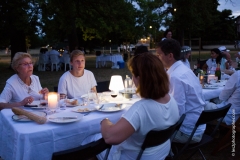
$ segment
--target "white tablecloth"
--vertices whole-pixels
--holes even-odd
[[[5,160],[50,160],[53,152],[61,151],[79,146],[85,138],[89,136],[100,132],[100,121],[104,118],[108,118],[114,123],[118,121],[123,113],[127,111],[127,110],[135,101],[140,99],[128,101],[127,100],[120,102],[129,106],[121,111],[108,113],[95,111],[85,116],[79,121],[71,123],[67,123],[63,124],[48,122],[42,125],[40,125],[35,122],[18,122],[12,120],[13,112],[9,109],[3,109],[0,113],[0,156]],[[60,112],[71,112],[71,108],[68,109]]]
[[[109,61],[113,63],[113,66],[116,66],[118,61],[123,61],[123,59],[122,55],[118,54],[114,54],[116,55],[101,55],[96,57],[96,68],[99,68],[105,66],[107,61]]]

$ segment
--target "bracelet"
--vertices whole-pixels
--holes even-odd
[[[101,125],[104,120],[110,120],[107,118],[105,118],[101,120],[100,125]]]

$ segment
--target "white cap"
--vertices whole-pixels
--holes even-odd
[[[225,51],[229,52],[231,50],[227,50],[225,46],[222,46],[218,48],[221,52],[224,51]]]

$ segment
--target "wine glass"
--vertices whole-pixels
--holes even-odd
[[[111,93],[111,97],[116,98],[118,95],[118,91],[116,91],[112,90]]]
[[[99,104],[99,101],[97,93],[93,90],[90,90],[88,93],[88,102],[91,104]]]
[[[63,102],[64,103],[60,104],[60,110],[65,110],[66,108],[67,103],[66,105],[67,101],[67,95],[65,94],[60,94],[60,100],[63,100]]]
[[[43,107],[47,107],[48,101],[48,95],[47,94],[43,94],[43,95],[40,99],[40,106]]]

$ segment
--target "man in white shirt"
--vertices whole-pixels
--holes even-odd
[[[204,109],[205,103],[202,93],[202,88],[197,77],[195,75],[192,70],[185,66],[180,59],[181,57],[181,48],[179,42],[173,39],[167,39],[162,41],[157,44],[157,55],[162,61],[167,72],[169,76],[170,82],[170,94],[174,97],[178,104],[179,111],[180,117],[182,114],[186,114],[185,119],[180,129],[177,133],[173,141],[181,143],[186,143],[194,127],[197,120]],[[195,143],[200,141],[205,130],[206,125],[200,125],[196,131],[191,142],[191,143]]]
[[[228,112],[223,121],[224,122],[228,125],[230,125],[236,121],[240,116],[240,71],[236,71],[233,75],[231,75],[229,79],[226,83],[224,88],[221,92],[219,96],[219,98],[222,102],[219,104],[209,103],[205,106],[205,110],[209,110],[213,109],[220,108],[230,103],[232,104],[232,105]],[[234,117],[236,119],[233,119],[233,115]]]

